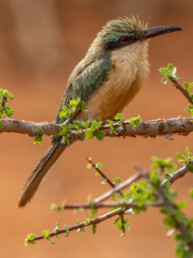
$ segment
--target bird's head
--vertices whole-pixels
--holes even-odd
[[[107,23],[97,35],[96,39],[93,43],[93,47],[96,46],[97,50],[101,49],[102,50],[106,52],[107,50],[107,52],[122,48],[135,43],[136,42],[141,42],[148,41],[146,40],[163,34],[181,30],[181,28],[177,26],[162,26],[150,28],[147,28],[147,24],[146,24],[135,17],[127,18],[129,17],[123,17],[125,18],[120,18],[112,20],[108,22]]]

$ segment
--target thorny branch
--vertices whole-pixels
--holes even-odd
[[[171,178],[167,179],[162,182],[161,186],[163,186],[168,182],[172,183],[171,184],[177,180],[178,179],[184,176],[185,176],[185,175],[188,171],[188,166],[185,166],[181,168],[175,172]],[[189,165],[193,165],[193,161],[190,161]]]
[[[176,220],[175,215],[175,210],[174,210],[175,208],[173,204],[171,203],[164,193],[162,187],[159,187],[158,189],[158,193],[160,197],[163,201],[163,205],[167,208],[171,216],[173,216],[175,221],[175,228],[179,230],[185,238],[188,237],[188,231],[186,226],[183,222]],[[188,245],[190,248],[191,249],[193,250],[193,240],[189,242]]]
[[[173,138],[169,137],[175,134],[186,136],[193,131],[193,118],[187,118],[179,117],[177,118],[167,119],[163,119],[151,120],[146,122],[142,122],[134,129],[129,123],[129,121],[124,121],[123,124],[125,130],[121,132],[117,132],[113,133],[111,132],[109,124],[105,123],[99,127],[99,130],[104,130],[106,135],[107,136],[114,137],[123,136],[121,135],[134,137],[138,136],[147,137],[166,136],[164,137],[171,139]],[[5,118],[7,119],[0,119],[0,121],[2,124],[2,128],[0,128],[0,133],[7,132],[13,132],[17,133],[26,134],[33,137],[37,135],[38,129],[41,125],[44,134],[49,136],[56,134],[60,132],[62,128],[62,124],[49,123],[45,122],[39,123],[21,120],[11,119]],[[71,132],[73,137],[78,137],[85,134],[87,128],[82,130],[76,131],[72,130]],[[119,128],[120,124],[117,122],[113,124],[114,128]]]
[[[193,102],[190,96],[190,95],[186,89],[183,88],[185,87],[182,87],[180,83],[178,81],[171,78],[170,79],[176,88],[180,90],[181,92],[192,105],[193,103]]]
[[[104,180],[105,178],[107,182],[113,189],[116,185],[112,182],[111,181],[98,167],[97,167],[95,163],[94,165],[94,162],[90,159],[86,157],[86,159],[92,166],[103,178]]]
[[[88,161],[92,166],[104,179],[105,180],[106,180],[109,185],[113,188],[117,187],[116,186],[101,170],[97,167],[91,159],[86,158]],[[122,227],[123,235],[125,235],[124,219],[124,212],[122,212],[120,216],[121,216]],[[123,198],[123,195],[121,191],[118,191],[118,192]]]
[[[95,199],[92,203],[88,204],[81,204],[71,205],[65,204],[64,207],[58,206],[57,209],[58,211],[64,209],[79,209],[84,208],[82,209],[105,208],[118,208],[114,210],[107,213],[103,215],[90,220],[89,225],[84,222],[68,227],[68,231],[71,231],[86,227],[87,226],[99,224],[101,222],[115,216],[123,214],[126,209],[137,207],[134,201],[130,203],[100,203],[103,201],[118,191],[119,191],[130,185],[136,181],[141,178],[148,178],[148,172],[138,167],[134,167],[138,172],[138,173],[124,181],[117,186],[112,189],[101,196]],[[150,203],[149,207],[160,207],[166,205],[172,213],[172,207],[169,206],[172,205],[169,201],[165,196],[161,188],[168,182],[173,183],[178,179],[184,176],[188,171],[188,167],[184,166],[175,172],[171,178],[163,181],[159,188],[159,196],[160,198],[156,201]],[[68,233],[66,229],[59,229],[54,232],[49,233],[51,237],[64,233]],[[181,224],[176,227],[186,236],[186,228]],[[44,239],[44,235],[41,235],[34,238],[34,241]],[[192,242],[189,247],[193,249]],[[190,164],[193,165],[193,161],[191,161]]]
[[[105,179],[106,179],[107,183],[113,188],[117,187],[116,186],[102,171],[95,165],[93,161],[86,157],[87,160],[98,173]],[[118,191],[119,194],[122,195],[121,191]]]

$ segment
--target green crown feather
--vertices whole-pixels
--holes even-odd
[[[145,32],[143,31],[147,28],[147,24],[144,24],[144,22],[139,20],[138,17],[137,17],[131,16],[133,17],[125,17],[112,20],[106,23],[106,24],[98,34],[99,37],[100,35],[103,39],[105,43],[110,42],[114,42],[118,41],[121,36],[137,37],[135,38],[137,38]]]

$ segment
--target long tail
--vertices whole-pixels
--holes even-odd
[[[61,145],[60,142],[56,142],[51,146],[39,162],[35,169],[33,170],[31,174],[27,180],[25,185],[19,198],[18,206],[21,207],[25,206],[31,199],[37,190],[42,180],[52,166],[62,153],[65,149],[66,147],[65,145]]]

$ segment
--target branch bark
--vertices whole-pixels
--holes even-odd
[[[170,79],[173,83],[176,88],[176,89],[180,90],[180,91],[191,104],[193,104],[193,102],[188,91],[182,86],[181,85],[178,81],[171,78]]]
[[[123,203],[122,204],[118,203],[100,203],[105,200],[109,197],[114,193],[128,186],[138,179],[144,177],[148,177],[148,173],[144,170],[137,167],[138,173],[124,181],[124,182],[115,187],[98,198],[95,199],[92,205],[90,204],[65,205],[62,209],[61,205],[57,207],[57,210],[70,209],[78,209],[83,208],[87,209],[98,208],[113,208],[120,207],[115,210],[108,212],[103,215],[90,220],[90,223],[88,224],[84,222],[68,227],[68,231],[72,231],[83,228],[89,226],[98,224],[112,217],[119,215],[121,216],[124,212],[126,210],[130,208],[134,208],[136,206],[135,201],[129,204]],[[171,211],[171,205],[163,193],[162,188],[167,182],[172,183],[183,176],[188,172],[188,167],[185,166],[175,172],[172,178],[166,180],[162,182],[159,189],[159,193],[160,197],[157,201],[150,203],[150,207],[161,207],[165,204]],[[59,229],[55,231],[50,233],[50,238],[59,234],[67,233],[67,231],[64,227],[64,229]],[[183,223],[179,223],[177,227],[185,236],[187,233],[186,229]],[[44,239],[44,235],[42,235],[34,238],[35,241],[39,240]],[[189,245],[192,250],[192,241]],[[193,162],[190,163],[193,164]]]
[[[170,135],[176,134],[185,136],[193,131],[193,118],[187,118],[179,117],[180,118],[150,120],[146,122],[142,122],[134,129],[129,123],[129,121],[124,121],[123,124],[125,130],[120,132],[120,131],[116,132],[112,134],[108,123],[104,123],[98,130],[105,130],[106,136],[115,137],[124,136],[128,136],[137,137],[135,136],[149,137],[164,136],[167,138],[171,139]],[[45,122],[39,123],[28,121],[12,119],[5,118],[7,119],[0,119],[0,121],[2,124],[2,128],[0,128],[0,133],[7,132],[13,132],[17,133],[26,134],[33,137],[37,135],[38,129],[41,126],[44,132],[44,134],[50,136],[59,133],[62,128],[62,124],[49,123]],[[85,130],[72,131],[72,135],[77,138],[82,135],[84,135],[87,129],[83,129]],[[113,127],[117,128],[120,126],[116,121]]]

